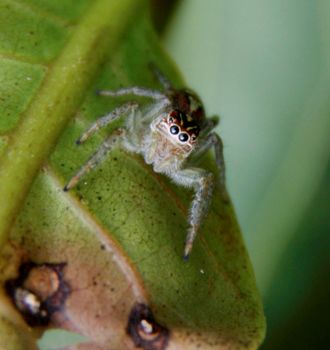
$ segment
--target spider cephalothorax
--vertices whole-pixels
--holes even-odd
[[[188,156],[191,152],[195,146],[199,132],[200,128],[197,123],[184,113],[178,110],[172,110],[167,114],[155,124],[155,129],[162,135],[165,140],[169,140],[178,150],[181,150]]]
[[[221,140],[217,134],[212,131],[216,124],[215,120],[205,118],[203,106],[197,95],[190,90],[173,88],[170,83],[159,71],[155,72],[164,87],[165,92],[138,87],[125,88],[115,91],[99,91],[99,95],[108,96],[134,95],[151,98],[154,102],[146,107],[141,107],[135,102],[128,102],[118,107],[108,114],[98,119],[81,137],[76,143],[80,144],[96,131],[122,116],[127,115],[125,126],[117,129],[108,137],[92,157],[65,186],[66,191],[75,186],[82,176],[96,166],[113,147],[120,146],[128,150],[142,155],[146,163],[153,166],[154,171],[165,174],[178,184],[194,189],[195,195],[191,207],[188,222],[189,226],[184,251],[184,257],[188,258],[195,238],[202,222],[208,211],[209,204],[211,200],[214,186],[214,175],[206,169],[189,166],[189,159],[202,157],[210,147],[214,147],[220,187],[221,191],[225,195],[225,175]]]
[[[178,140],[183,143],[189,142],[191,144],[195,144],[200,130],[200,128],[198,124],[191,116],[184,113],[178,110],[172,110],[169,114],[165,121],[166,121],[169,126],[169,130],[172,135],[178,135]]]
[[[169,94],[169,98],[174,108],[169,114],[168,119],[173,119],[175,123],[179,125],[182,131],[188,133],[192,141],[195,141],[199,134],[200,130],[205,122],[205,118],[204,109],[202,103],[198,97],[195,93],[189,90],[185,89],[186,90],[172,90]]]
[[[197,144],[199,133],[205,122],[204,110],[201,102],[197,96],[193,92],[186,90],[179,90],[171,89],[167,96],[171,107],[164,117],[159,120],[156,119],[155,123],[155,127],[162,135],[173,143],[178,149],[176,153],[180,153],[180,149],[184,152],[184,156],[188,157]]]

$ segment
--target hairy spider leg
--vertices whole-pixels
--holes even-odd
[[[189,168],[178,171],[170,177],[178,184],[195,189],[195,193],[190,210],[188,221],[189,226],[186,238],[183,258],[186,260],[188,259],[199,228],[208,211],[209,206],[212,198],[213,188],[213,174],[203,169],[197,168]]]
[[[64,188],[64,191],[68,191],[76,185],[80,180],[82,176],[89,172],[102,161],[106,156],[125,136],[126,130],[122,128],[118,128],[103,142],[99,148],[94,154],[80,169],[71,179],[68,183]]]
[[[105,127],[118,118],[127,113],[134,110],[139,106],[136,102],[129,102],[125,104],[116,108],[111,112],[102,117],[98,118],[95,123],[92,124],[82,135],[76,142],[78,145],[86,141],[90,136],[96,132],[101,128]]]
[[[217,116],[213,116],[207,119],[206,118],[204,125],[203,125],[199,135],[199,138],[203,138],[209,134],[219,123],[219,117]]]
[[[138,121],[140,120],[143,122],[153,122],[151,121],[155,119],[155,116],[158,116],[162,114],[166,108],[170,106],[171,102],[166,98],[160,100],[153,104],[148,105],[143,108],[143,112],[140,116],[139,118],[134,118]]]
[[[207,137],[203,143],[195,151],[192,156],[193,159],[198,159],[202,157],[211,147],[214,147],[215,156],[215,160],[217,167],[219,175],[219,182],[221,190],[223,195],[223,199],[227,201],[228,197],[226,190],[225,183],[225,166],[223,152],[223,144],[221,139],[216,133],[212,132]]]
[[[208,138],[207,141],[211,143],[214,147],[216,164],[218,169],[219,175],[220,185],[223,192],[224,193],[226,193],[225,184],[225,165],[223,153],[223,143],[221,138],[215,133],[211,133]]]
[[[149,66],[151,70],[152,70],[156,77],[166,90],[169,90],[173,88],[171,83],[170,82],[162,73],[153,63],[150,63]]]
[[[121,88],[123,89],[113,90],[101,90],[97,91],[97,94],[103,96],[115,96],[132,95],[151,98],[157,100],[167,98],[166,95],[156,90],[149,89],[135,86],[136,87]]]

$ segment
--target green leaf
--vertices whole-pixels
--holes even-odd
[[[62,191],[64,184],[93,153],[109,130],[97,134],[84,145],[77,147],[75,141],[91,122],[125,100],[95,96],[96,89],[139,85],[160,88],[148,66],[152,61],[179,87],[183,85],[175,68],[162,49],[150,23],[145,2],[105,0],[74,2],[60,6],[45,0],[12,3],[1,0],[1,16],[4,20],[0,47],[4,100],[0,107],[0,149],[2,153],[0,173],[0,191],[3,204],[0,208],[0,242],[16,252],[0,258],[1,281],[16,278],[18,265],[29,259],[38,264],[66,264],[63,273],[70,292],[60,310],[52,316],[52,326],[80,333],[90,339],[89,347],[125,349],[134,348],[132,340],[126,332],[129,314],[137,303],[149,305],[158,323],[169,329],[168,348],[185,349],[256,349],[263,338],[264,319],[252,269],[241,236],[232,207],[223,202],[218,189],[210,211],[197,239],[189,263],[182,261],[183,244],[186,232],[186,219],[192,192],[172,185],[167,178],[155,173],[139,156],[119,150],[112,152],[104,163],[84,178],[74,191],[67,193]],[[214,171],[213,159],[207,158],[202,165]],[[33,32],[35,46],[25,36]],[[12,319],[5,311],[4,317]],[[141,98],[140,103],[149,103]]]
[[[50,330],[46,332],[45,333],[43,337],[38,341],[38,347],[42,350],[56,350],[60,348],[64,348],[66,346],[74,345],[78,343],[82,343],[87,341],[86,337],[80,336],[82,335],[72,333],[62,330],[56,329],[58,330]],[[52,346],[48,344],[53,344]]]
[[[70,23],[60,25],[51,19],[46,20],[43,12],[31,14],[30,4],[19,6],[11,2],[3,2],[1,15],[5,20],[0,22],[8,29],[2,32],[7,35],[2,42],[4,54],[12,55],[14,60],[35,61],[36,53],[32,46],[25,45],[20,35],[21,31],[27,32],[30,26],[35,27],[35,20],[40,26],[37,32],[29,31],[36,34],[35,45],[42,53],[38,64],[53,60],[50,64],[44,67],[47,72],[36,95],[27,97],[31,98],[28,108],[24,111],[17,129],[10,136],[9,152],[5,153],[1,161],[0,175],[1,179],[0,191],[3,202],[8,204],[0,209],[0,242],[4,241],[11,224],[17,213],[17,209],[25,196],[42,162],[50,151],[61,131],[74,112],[81,101],[86,89],[96,74],[99,66],[116,46],[118,40],[124,30],[128,20],[135,7],[132,0],[127,0],[119,2],[102,0],[92,3],[84,17],[75,25],[75,29],[69,37],[66,28]],[[52,39],[48,44],[43,35],[49,31]],[[13,43],[18,43],[18,49],[14,48]],[[19,27],[14,26],[18,21]]]

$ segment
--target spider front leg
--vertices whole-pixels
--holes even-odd
[[[101,90],[97,91],[97,94],[103,96],[110,96],[114,97],[118,96],[131,95],[145,97],[151,98],[157,100],[166,99],[167,97],[165,94],[159,91],[151,89],[149,89],[141,87],[134,86],[132,87],[124,88],[116,90]]]
[[[190,210],[188,221],[189,226],[186,238],[184,252],[184,259],[187,260],[191,251],[192,247],[200,226],[207,213],[212,198],[213,188],[213,174],[203,169],[197,168],[189,168],[178,171],[170,176],[177,184],[195,189],[195,193]]]
[[[224,201],[228,201],[228,195],[226,190],[225,181],[225,166],[223,152],[223,144],[221,139],[215,132],[211,132],[205,139],[201,141],[199,146],[192,156],[194,160],[200,158],[213,146],[215,153],[215,161],[217,166],[219,177],[219,182]]]
[[[123,115],[133,111],[139,106],[136,102],[128,102],[123,105],[116,108],[111,112],[100,118],[96,120],[96,122],[91,125],[76,142],[78,145],[86,141],[89,137],[100,129],[109,125],[109,124]]]
[[[74,187],[79,181],[81,177],[92,169],[99,163],[102,161],[105,156],[114,146],[120,139],[124,137],[125,129],[118,129],[110,135],[102,144],[99,149],[89,160],[77,173],[75,176],[74,175],[65,187],[64,186],[64,191],[67,191]],[[79,145],[87,140],[89,137],[100,129],[108,125],[115,120],[124,115],[135,110],[139,105],[135,102],[129,102],[125,104],[114,109],[113,111],[98,119],[90,126],[76,142]]]
[[[121,128],[118,128],[108,137],[106,139],[101,145],[97,151],[80,169],[71,179],[64,188],[64,191],[68,191],[76,185],[80,180],[82,176],[89,172],[102,161],[104,160],[106,156],[125,136],[125,129]]]

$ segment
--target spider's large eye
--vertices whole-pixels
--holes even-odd
[[[180,141],[182,142],[186,142],[189,138],[188,134],[186,133],[180,133],[179,136],[178,135]]]
[[[174,135],[178,134],[180,130],[178,126],[176,125],[174,125],[170,127],[170,133]]]

